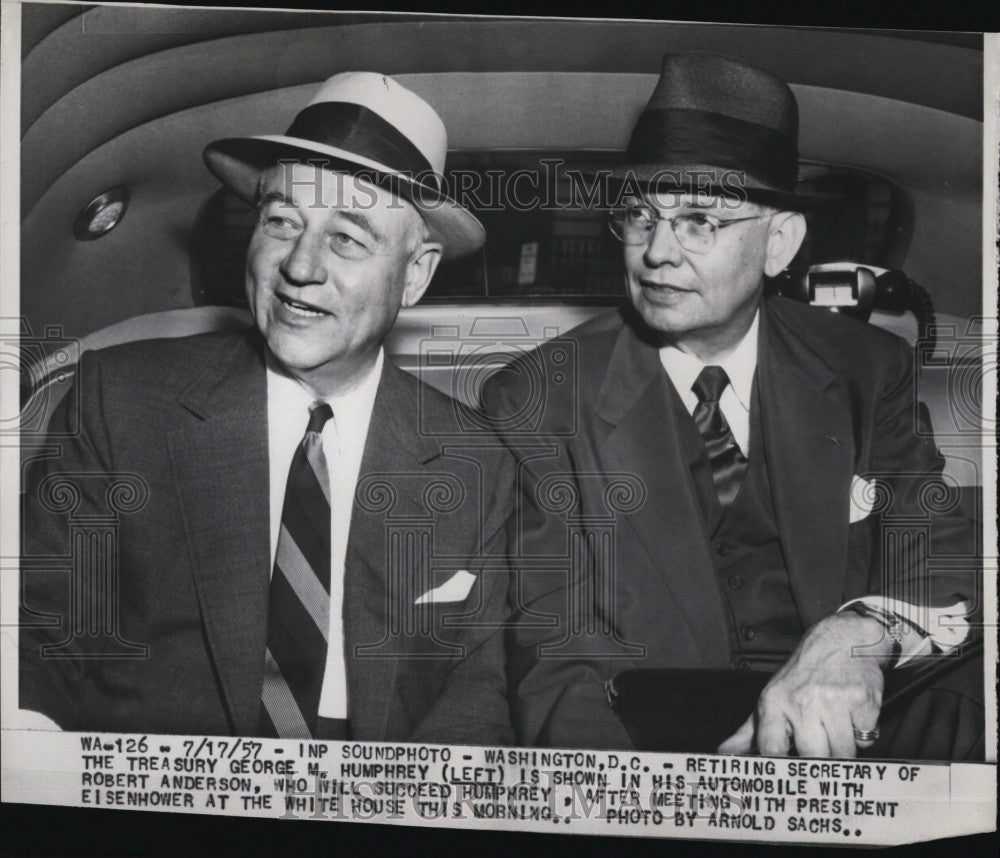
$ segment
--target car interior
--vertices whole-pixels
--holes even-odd
[[[70,383],[80,351],[134,339],[175,336],[249,323],[242,266],[254,221],[250,209],[222,189],[202,163],[203,146],[219,137],[282,132],[319,83],[336,72],[361,69],[384,72],[424,97],[441,114],[449,133],[449,169],[477,178],[477,212],[489,236],[481,253],[442,266],[422,303],[402,312],[386,347],[392,360],[471,406],[483,379],[512,356],[622,302],[621,248],[607,230],[605,210],[584,204],[520,211],[514,185],[490,187],[497,171],[547,177],[545,191],[561,202],[573,201],[574,181],[550,166],[559,162],[585,174],[620,157],[633,122],[651,94],[663,53],[686,50],[715,51],[765,67],[791,83],[800,108],[800,180],[808,189],[831,194],[835,202],[809,215],[809,238],[788,272],[767,286],[774,292],[863,318],[901,335],[913,345],[921,400],[947,464],[945,472],[970,515],[981,518],[982,373],[989,360],[982,339],[983,40],[974,34],[885,32],[666,23],[211,10],[33,4],[22,6],[21,201],[22,426],[39,439],[52,410]]]

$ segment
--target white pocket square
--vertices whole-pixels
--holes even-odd
[[[852,479],[850,490],[849,524],[853,524],[863,520],[871,514],[878,496],[878,490],[874,480],[869,481],[856,475]]]
[[[425,593],[416,599],[414,605],[433,603],[443,603],[465,601],[477,577],[465,570],[460,570],[443,584]]]

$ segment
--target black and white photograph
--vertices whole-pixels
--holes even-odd
[[[996,830],[997,618],[996,428],[999,40],[995,33],[651,20],[4,1],[2,28],[2,388],[3,802],[75,808],[485,830],[839,846],[893,845]]]

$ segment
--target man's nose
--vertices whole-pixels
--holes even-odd
[[[290,284],[301,286],[326,282],[328,275],[324,260],[325,248],[322,235],[310,235],[306,230],[293,241],[288,253],[280,264],[281,273]]]
[[[655,225],[644,254],[644,261],[651,269],[666,264],[677,266],[682,262],[683,253],[670,221],[665,219],[660,219]]]

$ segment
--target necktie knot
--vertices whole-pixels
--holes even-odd
[[[722,366],[705,366],[699,374],[691,388],[700,402],[718,402],[729,381],[728,376]]]
[[[326,423],[333,415],[332,407],[327,403],[321,401],[313,404],[310,408],[310,415],[307,427],[307,432],[321,433]]]

